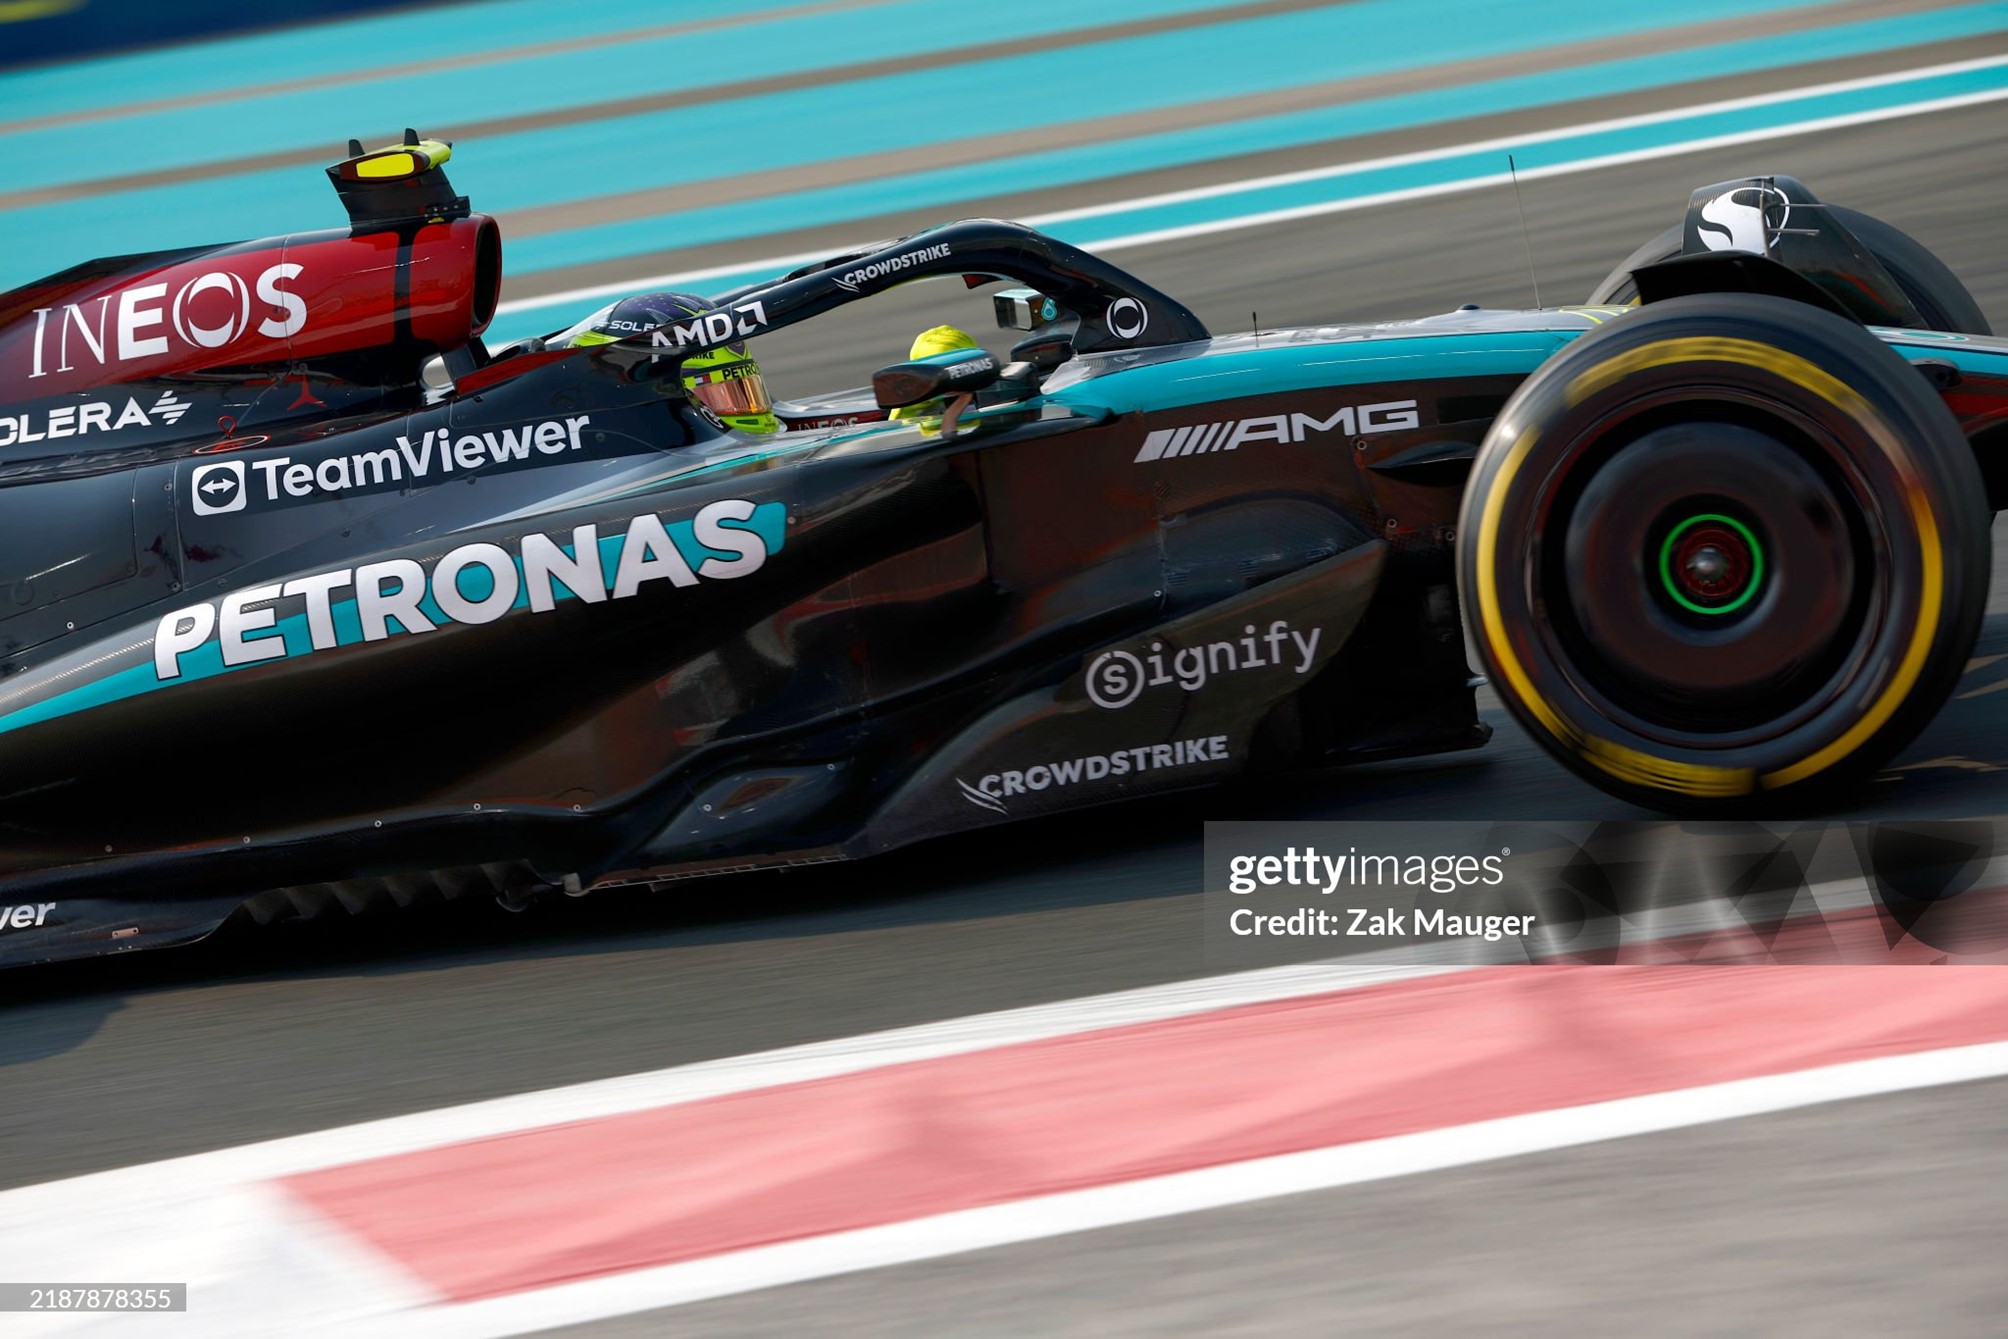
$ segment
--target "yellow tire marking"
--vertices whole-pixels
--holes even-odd
[[[1537,692],[1506,635],[1498,603],[1496,553],[1500,520],[1509,486],[1533,447],[1537,430],[1530,426],[1515,441],[1495,474],[1481,509],[1476,560],[1481,623],[1487,646],[1512,690],[1544,729],[1580,757],[1626,783],[1713,799],[1749,793],[1758,784],[1774,789],[1798,782],[1841,761],[1869,740],[1898,709],[1922,673],[1943,602],[1944,573],[1939,531],[1921,480],[1902,441],[1859,394],[1827,372],[1795,354],[1753,341],[1723,337],[1682,337],[1640,346],[1578,375],[1563,392],[1571,408],[1631,373],[1670,363],[1704,361],[1737,363],[1774,374],[1829,402],[1863,425],[1895,464],[1904,481],[1905,499],[1918,528],[1924,568],[1919,614],[1912,638],[1887,686],[1853,726],[1838,739],[1805,758],[1757,778],[1752,769],[1709,766],[1658,757],[1585,733],[1568,722]]]

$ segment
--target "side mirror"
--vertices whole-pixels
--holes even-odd
[[[1002,372],[996,358],[979,348],[941,353],[925,359],[890,366],[875,373],[872,382],[875,399],[881,408],[893,410],[945,398],[940,434],[945,441],[957,435],[960,416],[972,405],[976,392],[997,382]]]
[[[876,402],[881,408],[890,409],[905,407],[944,397],[972,394],[996,382],[1001,368],[994,356],[979,350],[962,350],[928,359],[894,365],[875,372],[872,382]]]

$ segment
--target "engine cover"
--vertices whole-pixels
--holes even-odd
[[[429,354],[462,346],[487,326],[495,311],[501,273],[499,229],[491,218],[474,213],[449,220],[373,230],[334,229],[209,247],[96,260],[0,296],[0,402],[20,402],[98,388],[182,376],[314,363],[343,355],[381,353],[372,363],[390,381],[416,382],[419,363]]]

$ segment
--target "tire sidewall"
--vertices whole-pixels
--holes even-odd
[[[1988,570],[1988,515],[1976,464],[1952,417],[1917,373],[1872,335],[1837,316],[1779,298],[1705,294],[1653,305],[1581,337],[1538,370],[1504,407],[1476,462],[1460,519],[1459,587],[1481,656],[1511,711],[1547,749],[1607,790],[1656,806],[1701,809],[1746,803],[1751,794],[1825,791],[1857,778],[1905,742],[1941,704],[1977,635]],[[1767,396],[1818,421],[1838,454],[1875,550],[1871,619],[1860,633],[1859,670],[1832,702],[1788,733],[1731,749],[1676,745],[1639,733],[1604,712],[1551,636],[1539,572],[1551,509],[1610,446],[1628,404],[1684,384],[1704,403],[1711,388]],[[1711,347],[1723,357],[1695,359],[1692,351]]]

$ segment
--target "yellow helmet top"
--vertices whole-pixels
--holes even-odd
[[[977,341],[967,333],[951,325],[941,325],[922,332],[913,342],[908,358],[916,359],[953,351],[979,348]]]

